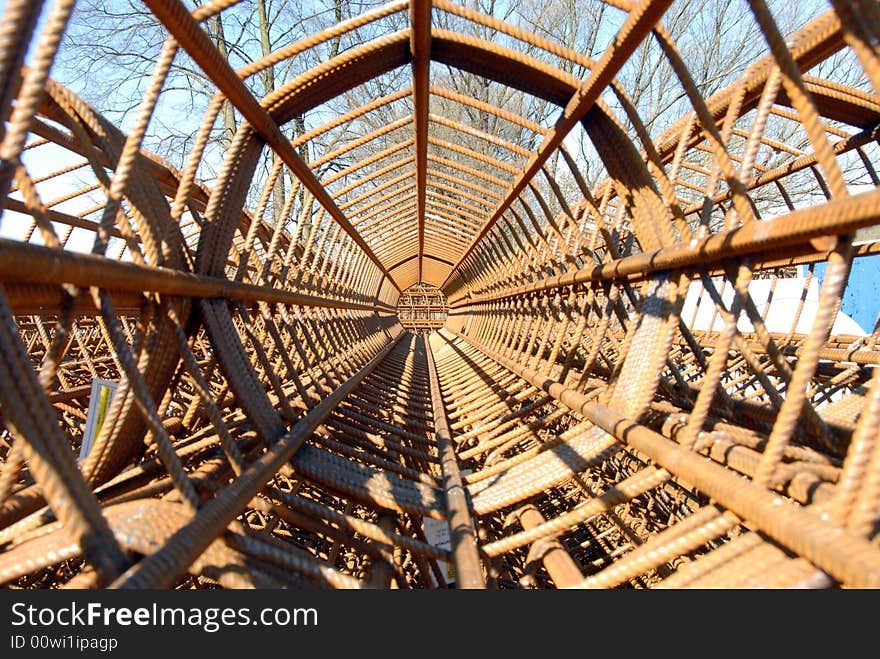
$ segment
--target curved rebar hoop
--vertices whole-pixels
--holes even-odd
[[[444,0],[395,0],[309,32],[277,40],[285,12],[234,39],[223,33],[251,13],[229,0],[189,9],[178,0],[145,0],[147,24],[162,39],[122,132],[114,94],[90,105],[87,86],[70,77],[81,10],[73,1],[9,0],[0,25],[0,410],[0,583],[26,587],[277,587],[378,588],[695,587],[880,587],[880,327],[875,300],[852,300],[852,292],[876,287],[880,255],[880,67],[880,13],[870,1],[842,0],[793,30],[765,0],[732,1],[754,57],[710,79],[694,49],[699,14],[664,18],[671,0],[590,2],[566,26],[595,25],[587,41],[553,41],[544,26],[561,18],[550,0],[541,16],[499,18]],[[197,81],[182,117],[180,71]],[[173,131],[200,116],[184,139]]]

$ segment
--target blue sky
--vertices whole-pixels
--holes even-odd
[[[841,308],[841,310],[855,320],[867,334],[872,332],[880,310],[880,265],[880,255],[858,258],[854,260]],[[820,280],[824,276],[826,264],[822,263],[816,267],[816,273]]]

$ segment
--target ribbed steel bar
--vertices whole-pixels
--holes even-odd
[[[96,285],[103,288],[137,292],[147,291],[163,294],[210,298],[227,298],[244,302],[258,301],[309,306],[324,306],[328,308],[393,311],[394,307],[380,303],[366,304],[297,293],[282,289],[261,286],[141,264],[112,261],[94,256],[69,252],[60,252],[40,246],[0,239],[0,277],[6,280],[20,280],[48,284],[72,284],[80,286]]]
[[[484,588],[484,583],[473,523],[470,516],[468,503],[452,441],[452,437],[441,392],[431,345],[426,338],[421,337],[427,361],[434,417],[434,431],[443,473],[443,487],[450,532],[451,550],[456,569],[457,585],[465,589],[477,589]]]
[[[457,265],[465,261],[474,249],[562,143],[571,130],[587,113],[632,53],[653,28],[671,3],[664,0],[650,0],[638,4],[630,13],[612,45],[605,51],[588,78],[580,87],[568,103],[540,146],[511,186],[502,202],[485,223],[459,261]],[[444,289],[448,281],[448,277],[440,287]]]
[[[833,236],[850,234],[860,228],[875,225],[880,219],[880,191],[868,191],[861,194],[830,202],[816,208],[797,210],[777,218],[745,225],[701,239],[660,248],[654,251],[626,256],[608,263],[551,277],[497,294],[478,296],[466,301],[450,299],[450,307],[454,308],[466,304],[489,302],[505,298],[597,281],[635,276],[642,277],[654,272],[714,262],[729,258],[745,256],[802,244],[807,253],[811,252],[811,241]]]
[[[694,454],[605,406],[590,402],[583,394],[558,383],[550,383],[538,372],[523,366],[462,336],[467,341],[513,372],[543,389],[570,408],[586,417],[620,441],[646,454],[663,467],[705,492],[740,516],[756,524],[766,533],[790,549],[803,555],[843,582],[858,587],[876,587],[880,582],[880,556],[870,544],[840,526],[793,505],[757,486],[745,483],[725,469],[706,462]]]
[[[312,409],[297,425],[295,431],[288,434],[255,461],[227,488],[198,511],[195,518],[172,535],[161,549],[133,567],[120,577],[114,585],[120,588],[169,587],[239,513],[241,509],[296,453],[308,437],[329,415],[334,409],[385,357],[399,340],[399,335],[381,350],[370,362]]]
[[[209,75],[215,77],[218,88],[242,113],[250,123],[276,152],[321,205],[346,232],[389,280],[394,282],[380,261],[336,204],[328,192],[282,133],[279,127],[266,110],[262,108],[199,26],[193,20],[184,6],[175,0],[150,0],[147,5],[177,39],[180,44]]]
[[[429,101],[430,50],[431,44],[431,0],[410,0],[411,27],[411,42],[414,114],[413,119],[416,175],[418,250],[419,267],[418,282],[422,282],[422,263],[425,245],[425,221],[426,213],[425,202],[427,182],[427,148]]]

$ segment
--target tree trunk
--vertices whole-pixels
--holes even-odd
[[[224,148],[228,147],[231,143],[237,129],[233,106],[229,101],[225,101],[221,109],[221,114],[224,126],[224,130],[221,137],[221,141]],[[228,49],[225,37],[221,14],[219,13],[208,23],[209,29],[209,33],[217,45],[218,49],[223,56],[228,59]]]

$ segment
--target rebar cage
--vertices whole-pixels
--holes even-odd
[[[880,124],[880,10],[874,0],[834,0],[789,34],[764,0],[740,1],[758,54],[713,89],[691,72],[700,43],[663,26],[669,16],[694,23],[687,5],[658,0],[584,2],[575,21],[597,20],[590,51],[568,44],[549,11],[528,29],[509,12],[505,20],[447,0],[395,0],[335,19],[304,38],[280,40],[244,64],[217,27],[254,19],[254,3],[216,0],[192,8],[176,0],[147,0],[137,9],[144,28],[163,35],[129,114],[91,103],[49,75],[73,62],[75,0],[7,0],[0,31],[0,179],[4,188],[0,248],[0,578],[8,587],[141,588],[268,587],[393,588],[684,587],[880,587],[880,353],[876,303],[862,292],[871,323],[864,328],[840,309],[859,274],[876,297],[880,212],[877,131]],[[406,291],[437,291],[445,322],[413,326],[396,315]],[[646,64],[675,100],[657,114],[631,67]],[[182,113],[175,71],[185,68],[200,75],[207,99]],[[164,126],[196,117],[190,136],[157,156]]]

